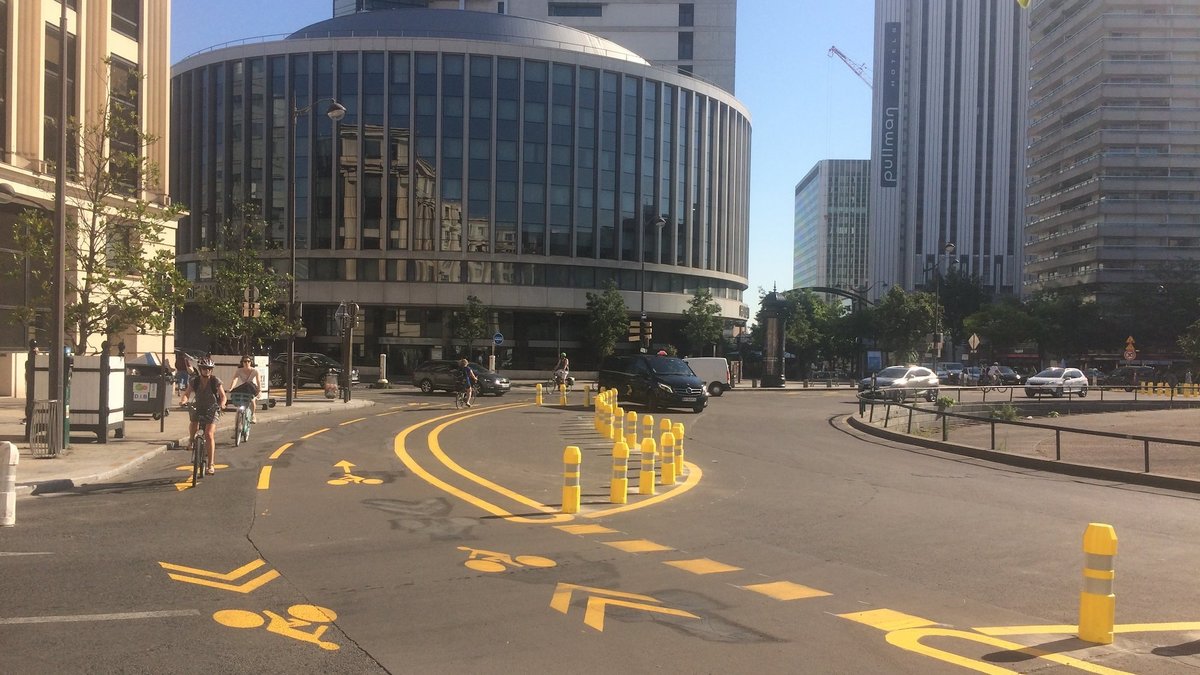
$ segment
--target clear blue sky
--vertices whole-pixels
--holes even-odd
[[[874,0],[739,0],[737,23],[737,97],[749,107],[753,123],[750,226],[751,234],[749,288],[745,298],[754,314],[760,289],[791,289],[793,238],[793,191],[796,183],[821,159],[869,159],[871,91],[840,60],[826,56],[830,45],[836,45],[856,62],[872,64]],[[229,41],[287,33],[332,16],[332,0],[172,0],[172,63],[200,50]]]

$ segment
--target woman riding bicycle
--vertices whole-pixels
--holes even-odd
[[[254,411],[255,403],[261,389],[261,382],[259,372],[253,366],[253,362],[251,356],[242,356],[239,367],[235,372],[229,393],[234,400],[236,404],[240,402],[246,406],[247,414],[252,424],[256,422]]]
[[[197,363],[198,377],[191,379],[180,400],[180,405],[185,405],[190,399],[195,403],[190,412],[189,438],[195,435],[199,424],[203,424],[207,445],[207,475],[214,474],[215,455],[215,427],[220,411],[227,403],[227,396],[221,381],[213,375],[214,363],[206,356]]]
[[[554,368],[554,382],[556,386],[567,383],[569,374],[569,360],[566,353],[562,352]]]

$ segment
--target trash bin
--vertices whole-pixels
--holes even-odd
[[[125,370],[125,392],[124,415],[127,417],[140,414],[147,414],[157,421],[161,416],[170,415],[166,405],[166,394],[169,384],[160,365],[127,364]]]

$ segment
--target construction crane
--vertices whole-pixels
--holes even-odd
[[[836,56],[848,66],[868,87],[873,89],[872,83],[864,74],[867,70],[866,63],[857,63],[852,60],[835,45],[828,50],[827,55],[831,57]]]

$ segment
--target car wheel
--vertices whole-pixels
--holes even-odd
[[[1063,389],[1064,388],[1060,387],[1054,391],[1053,396],[1053,397],[1057,398],[1061,398],[1063,395]]]
[[[275,388],[279,388],[285,386],[284,376],[280,373],[276,372],[272,372],[268,380],[269,386]]]
[[[724,390],[724,386],[719,382],[714,382],[708,385],[708,391],[710,396],[719,397],[723,394]]]
[[[1131,387],[1126,387],[1125,390],[1127,392],[1133,392],[1135,388]]]
[[[1078,394],[1079,397],[1082,398],[1086,397],[1088,392],[1088,388],[1086,386],[1082,386]]]
[[[904,402],[907,397],[907,392],[903,389],[898,389],[894,397],[897,402]]]
[[[428,379],[424,379],[419,382],[419,387],[422,393],[428,394],[432,394],[434,391],[434,389],[432,381]]]
[[[929,389],[926,393],[926,400],[931,403],[936,401],[939,392],[935,389]]]
[[[705,405],[703,404],[698,404],[693,407],[693,412],[697,414],[701,413],[705,409]]]

